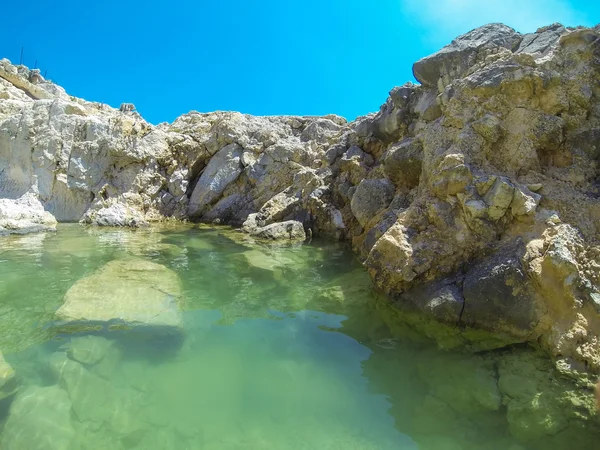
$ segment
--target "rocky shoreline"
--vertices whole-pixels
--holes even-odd
[[[233,225],[259,238],[303,240],[308,232],[350,242],[375,282],[401,314],[444,347],[496,352],[513,345],[530,344],[549,354],[559,372],[577,381],[593,403],[592,381],[600,370],[600,28],[566,28],[556,23],[525,36],[502,24],[489,24],[463,35],[436,53],[415,63],[413,70],[419,85],[409,83],[393,89],[379,112],[348,122],[340,117],[255,117],[232,112],[186,113],[171,124],[150,125],[127,104],[118,109],[72,97],[34,70],[0,61],[0,235],[50,230],[59,222],[79,221],[100,226],[139,226],[169,218]],[[588,407],[581,415],[597,421]]]

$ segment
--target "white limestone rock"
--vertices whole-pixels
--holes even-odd
[[[24,234],[43,231],[56,231],[57,222],[52,214],[46,211],[34,194],[28,193],[17,199],[4,199],[0,198],[0,236],[11,234]]]

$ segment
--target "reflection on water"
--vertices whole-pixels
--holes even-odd
[[[427,344],[389,330],[389,310],[372,296],[368,277],[347,250],[336,244],[322,242],[305,246],[267,247],[249,243],[227,230],[183,226],[146,230],[108,230],[63,226],[57,234],[5,238],[0,249],[0,350],[20,381],[18,393],[0,400],[0,450],[73,449],[330,449],[517,450],[545,448],[593,448],[591,434],[556,415],[530,418],[527,400],[519,411],[501,391],[498,380],[513,376],[511,362],[514,355],[462,355],[438,352]],[[173,270],[182,282],[182,339],[124,331],[60,334],[52,326],[55,313],[69,288],[113,260],[148,260]],[[524,348],[533,365],[543,363],[536,355]],[[532,398],[539,399],[539,388],[528,386]]]

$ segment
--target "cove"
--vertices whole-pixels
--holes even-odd
[[[305,245],[267,245],[251,241],[226,228],[186,225],[175,225],[136,230],[84,228],[78,225],[59,225],[57,234],[38,234],[5,238],[0,256],[0,347],[19,380],[19,395],[6,397],[0,404],[1,449],[304,449],[491,449],[593,449],[597,437],[562,414],[554,397],[564,395],[558,376],[544,357],[525,347],[480,354],[442,351],[395,316],[393,310],[372,291],[370,278],[348,249],[337,243],[317,240]],[[178,304],[182,321],[177,338],[153,329],[136,332],[136,326],[66,333],[56,326],[56,314],[68,292],[97,274],[103,276],[101,289],[110,290],[113,279],[131,270],[129,281],[119,281],[123,301],[127,301],[126,289],[139,274],[140,260],[164,267],[176,275],[181,288]],[[562,429],[553,435],[546,434],[547,423]],[[103,269],[119,261],[120,274]],[[511,400],[520,402],[507,418]]]

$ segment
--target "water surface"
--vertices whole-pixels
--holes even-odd
[[[85,229],[77,225],[63,225],[57,233],[4,238],[0,245],[0,348],[21,382],[18,395],[29,395],[36,412],[9,423],[16,399],[10,397],[0,402],[1,450],[15,450],[16,441],[26,450],[56,448],[79,449],[292,449],[521,450],[535,447],[516,442],[509,433],[504,409],[485,389],[487,373],[484,363],[481,386],[467,386],[450,366],[455,364],[468,372],[471,357],[440,352],[423,341],[405,338],[389,329],[388,308],[371,293],[369,278],[348,250],[337,243],[315,242],[309,245],[270,247],[250,243],[229,231],[193,226],[146,230]],[[143,258],[173,269],[181,279],[184,332],[180,340],[123,333],[61,334],[51,324],[68,288],[112,260]]]

